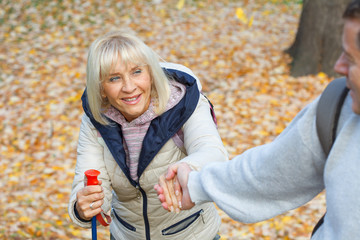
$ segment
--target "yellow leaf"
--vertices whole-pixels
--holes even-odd
[[[267,16],[271,14],[271,11],[267,10],[266,10],[262,12],[262,15]]]
[[[180,10],[184,7],[185,1],[186,0],[179,0],[176,6],[177,9]]]
[[[43,227],[46,228],[50,228],[52,225],[49,223],[45,223]]]
[[[71,96],[70,96],[66,99],[65,100],[66,103],[77,102],[81,99],[82,93],[80,92],[75,95]]]
[[[278,101],[279,100],[273,99],[271,99],[270,102],[271,105],[278,106],[280,105]]]
[[[324,72],[320,72],[316,75],[321,78],[326,78],[327,76]]]
[[[284,216],[283,218],[282,216],[282,221],[283,223],[287,223],[291,221],[292,219],[292,217],[288,216]]]
[[[204,66],[208,66],[209,65],[209,61],[206,60],[202,62],[203,67]]]
[[[76,73],[75,74],[75,78],[80,78],[81,76],[82,75],[78,72]]]
[[[30,218],[26,216],[21,216],[19,219],[20,222],[30,222]]]
[[[287,96],[294,96],[295,95],[294,91],[288,91],[286,92]]]
[[[248,27],[251,27],[253,23],[254,17],[255,16],[251,16],[250,21],[249,19]]]
[[[56,171],[60,171],[64,170],[64,168],[60,166],[53,166],[52,169]]]
[[[159,12],[161,17],[165,17],[166,16],[166,12],[165,9],[160,9],[160,11]]]
[[[60,120],[64,121],[68,121],[68,117],[65,115],[60,115]]]
[[[284,129],[282,126],[276,126],[275,131],[275,132],[277,135],[281,133]]]
[[[30,55],[32,55],[36,53],[36,50],[35,49],[31,49],[29,52]]]
[[[264,131],[260,131],[259,134],[263,136],[269,136],[270,134],[268,132]]]
[[[77,230],[72,230],[71,233],[75,236],[79,236],[77,237],[82,236],[83,236],[83,233],[81,231]]]
[[[248,23],[248,19],[244,12],[242,8],[237,8],[236,11],[236,15],[239,20],[245,24],[247,24]]]

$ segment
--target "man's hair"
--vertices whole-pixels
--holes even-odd
[[[345,10],[343,14],[343,19],[348,20],[360,20],[360,0],[354,0],[350,3],[349,3]],[[360,48],[360,31],[357,35],[357,46],[359,50]]]
[[[355,0],[348,4],[348,5],[346,9],[343,14],[343,18],[346,19],[360,19],[360,0]]]

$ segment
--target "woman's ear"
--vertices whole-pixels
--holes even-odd
[[[105,99],[107,97],[104,90],[103,86],[100,86],[100,93],[102,98]]]

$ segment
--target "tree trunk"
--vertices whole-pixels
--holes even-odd
[[[331,76],[336,76],[333,67],[342,50],[341,43],[341,39],[343,24],[342,15],[347,5],[352,0],[304,0],[297,34],[294,42],[290,48],[285,52],[289,53],[292,58],[291,69],[291,75],[295,77],[323,72]]]

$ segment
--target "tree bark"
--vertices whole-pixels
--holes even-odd
[[[342,50],[341,43],[341,39],[343,24],[342,15],[347,5],[352,0],[304,0],[297,34],[294,42],[290,48],[285,51],[292,57],[291,70],[291,75],[295,77],[323,72],[331,76],[337,76],[333,68],[334,65]]]

